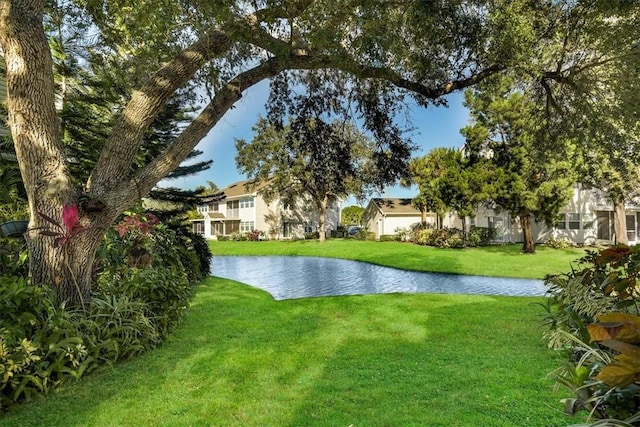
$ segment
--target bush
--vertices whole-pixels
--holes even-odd
[[[228,241],[230,240],[228,236],[220,235],[218,235],[217,238],[218,241]]]
[[[356,239],[357,240],[370,241],[374,241],[376,240],[376,236],[374,232],[369,231],[364,228],[362,228],[352,237]]]
[[[579,262],[580,269],[576,269],[567,274],[547,277],[545,281],[549,288],[546,308],[548,312],[545,335],[551,347],[569,350],[569,362],[555,373],[556,380],[573,391],[576,397],[568,400],[567,409],[571,412],[581,409],[586,409],[597,418],[622,420],[638,414],[638,402],[640,398],[640,369],[637,365],[637,356],[640,352],[639,342],[640,330],[640,297],[637,291],[637,284],[640,274],[640,247],[617,246],[600,252],[590,251]],[[621,331],[625,331],[621,338],[616,335]],[[624,340],[629,338],[628,343],[616,343]],[[615,376],[610,375],[609,371],[615,371]],[[600,325],[599,320],[609,322]],[[604,340],[602,344],[594,342]],[[635,327],[635,333],[630,332]]]
[[[468,245],[473,247],[482,246],[486,246],[490,244],[496,237],[496,229],[492,228],[473,226],[471,226],[469,230],[467,242]]]
[[[315,232],[308,232],[304,234],[304,239],[309,240],[315,239],[319,239],[319,232],[317,231]]]
[[[413,234],[411,230],[406,228],[396,228],[395,233],[395,240],[401,241],[404,242],[411,241],[412,239],[412,234]]]
[[[108,232],[96,257],[97,282],[91,302],[85,311],[70,311],[57,305],[54,292],[49,288],[31,286],[23,276],[7,276],[5,272],[19,270],[13,267],[7,271],[4,262],[0,284],[0,411],[10,403],[37,394],[45,394],[52,388],[70,377],[78,377],[99,366],[138,355],[160,344],[170,331],[181,320],[195,289],[191,286],[209,273],[211,255],[206,241],[178,224],[169,227],[148,221],[139,215],[122,222],[119,230]]]
[[[575,245],[570,240],[565,238],[557,239],[553,238],[549,238],[546,243],[546,245],[552,248],[557,249],[565,249],[573,247]]]
[[[381,235],[379,239],[379,241],[383,242],[394,241],[400,241],[400,237],[397,235]]]
[[[159,331],[148,316],[148,310],[144,302],[134,300],[128,296],[120,295],[97,294],[93,297],[86,316],[78,316],[78,326],[90,355],[98,365],[109,363],[139,355],[161,343],[161,337]]]
[[[0,275],[9,276],[21,276],[26,277],[28,273],[28,253],[24,239],[8,238],[0,237]]]
[[[464,244],[461,230],[454,228],[445,228],[435,229],[419,227],[414,229],[414,241],[416,244],[440,247],[441,248],[462,248]]]
[[[423,245],[433,245],[432,234],[434,234],[435,230],[430,228],[418,228],[413,230],[413,240],[416,244]]]
[[[211,271],[211,261],[213,256],[205,238],[201,235],[193,233],[188,230],[187,238],[190,240],[191,246],[197,257],[199,262],[200,275],[200,279],[204,279],[204,278],[209,276]]]
[[[45,394],[52,388],[70,377],[79,377],[86,369],[91,360],[73,321],[71,314],[56,305],[54,292],[49,288],[32,286],[22,277],[0,276],[0,410],[13,402],[38,394]]]
[[[124,267],[116,270],[104,272],[100,277],[98,283],[99,293],[105,296],[126,296],[132,300],[144,304],[146,317],[154,324],[160,337],[165,337],[175,325],[179,323],[194,293],[194,287],[190,285],[185,274],[177,269],[168,267],[156,267],[145,269]]]
[[[258,230],[255,229],[245,235],[248,241],[260,241],[263,233],[262,233]]]
[[[118,268],[125,263],[131,267],[137,268],[160,267],[171,267],[186,273],[189,283],[195,284],[210,274],[210,266],[211,254],[206,241],[202,236],[192,233],[185,224],[177,223],[166,225],[155,222],[152,228],[146,227],[144,232],[135,228],[137,224],[149,224],[139,219],[135,220],[121,221],[119,231],[111,230],[107,233],[96,257],[98,264],[96,269],[98,273],[109,269]]]

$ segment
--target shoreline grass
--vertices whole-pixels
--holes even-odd
[[[571,265],[585,254],[585,250],[576,248],[560,249],[539,246],[535,254],[525,254],[521,252],[521,245],[517,244],[460,249],[446,249],[396,242],[382,242],[360,241],[352,239],[331,239],[321,243],[315,240],[250,242],[246,241],[210,241],[209,245],[213,255],[275,255],[333,257],[367,262],[380,265],[408,270],[444,273],[521,278],[542,279],[548,274],[558,274],[570,271]]]
[[[559,400],[567,395],[553,394],[549,372],[564,361],[562,355],[548,350],[541,339],[539,298],[425,294],[419,295],[399,294],[300,299],[276,302],[262,291],[229,280],[209,278],[201,286],[185,320],[163,346],[136,359],[90,375],[53,392],[50,396],[20,405],[0,417],[0,426],[64,425],[69,426],[279,426],[565,426],[581,420],[562,414]]]

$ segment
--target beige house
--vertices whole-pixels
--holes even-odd
[[[383,235],[392,235],[397,233],[401,229],[408,229],[422,221],[422,213],[412,205],[412,199],[408,198],[372,198],[365,209],[363,216],[363,222],[364,226],[368,231],[376,234],[376,239]],[[434,212],[427,212],[426,223],[435,227],[438,218]],[[448,226],[451,221],[451,215],[447,215],[444,219],[444,225]]]
[[[278,198],[268,204],[258,192],[267,184],[261,184],[253,189],[246,188],[249,180],[233,183],[220,191],[226,196],[220,201],[197,206],[197,210],[204,218],[192,220],[194,233],[202,234],[205,238],[215,239],[219,236],[229,236],[233,234],[242,234],[257,230],[263,233],[264,238],[275,239],[301,239],[308,233],[318,231],[319,221],[319,216],[308,200],[298,200],[295,206],[286,205]],[[341,209],[341,202],[339,201],[330,205],[326,213],[326,225],[327,235],[339,225]]]

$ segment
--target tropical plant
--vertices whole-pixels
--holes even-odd
[[[571,349],[571,362],[556,375],[557,380],[574,391],[576,396],[567,407],[571,412],[584,407],[594,417],[620,420],[637,419],[640,394],[640,297],[637,287],[637,281],[640,274],[640,248],[620,245],[599,252],[591,251],[580,261],[587,266],[566,275],[547,278],[550,296],[547,308],[550,315],[546,321],[551,331],[547,334],[551,346]]]
[[[179,323],[194,293],[195,287],[188,282],[186,273],[180,269],[169,265],[164,267],[160,266],[141,269],[124,266],[120,268],[104,272],[100,275],[97,286],[99,293],[110,296],[127,297],[134,301],[142,303],[146,316],[155,327],[157,332],[161,338],[166,337],[172,328]]]
[[[68,311],[57,305],[54,291],[48,287],[33,287],[22,277],[0,276],[0,410],[13,402],[39,394],[45,394],[52,388],[69,378],[81,376],[91,362],[88,358],[88,352]]]

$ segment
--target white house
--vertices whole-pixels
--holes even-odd
[[[274,239],[295,239],[304,238],[305,233],[318,231],[319,223],[319,216],[312,203],[305,199],[297,202],[295,206],[286,205],[277,199],[268,204],[260,195],[258,191],[267,184],[262,184],[251,190],[247,188],[248,180],[232,184],[220,191],[226,196],[220,201],[197,206],[198,211],[204,218],[192,220],[194,233],[202,234],[205,238],[215,239],[219,236],[229,236],[235,233],[246,233],[256,230],[263,232],[265,236]],[[325,227],[328,235],[331,230],[336,230],[339,224],[341,209],[341,200],[331,204],[327,210]]]
[[[538,243],[543,243],[551,239],[566,239],[576,244],[592,245],[597,244],[615,244],[614,221],[614,207],[603,191],[575,184],[572,198],[562,210],[554,224],[550,227],[543,223],[532,222],[533,239]],[[474,217],[470,219],[473,225],[485,227],[496,228],[498,234],[496,239],[506,242],[522,242],[522,231],[518,218],[513,218],[506,212],[501,212],[490,209],[479,209]],[[625,206],[627,227],[627,236],[630,245],[640,243],[640,205],[633,203],[629,203]]]
[[[597,244],[615,244],[613,205],[602,191],[575,184],[572,198],[567,204],[551,228],[542,222],[532,221],[532,234],[536,243],[544,243],[551,239],[566,239],[576,244],[592,245]],[[422,221],[420,212],[411,205],[411,199],[372,199],[365,210],[364,218],[366,229],[376,233],[377,238],[385,234],[395,234],[398,228],[407,228]],[[491,228],[496,230],[495,242],[522,242],[522,231],[518,217],[512,217],[508,212],[480,206],[476,212],[475,216],[467,218],[467,225]],[[631,202],[626,205],[627,238],[630,244],[640,244],[640,204]],[[443,220],[444,226],[461,228],[461,221],[454,213],[448,213]],[[427,223],[435,225],[436,217],[435,213],[428,213]]]

